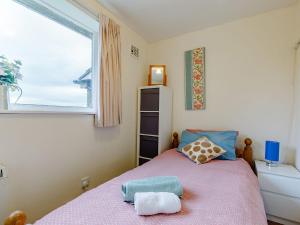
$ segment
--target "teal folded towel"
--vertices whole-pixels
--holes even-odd
[[[183,189],[182,186],[179,181],[178,177],[174,176],[158,176],[154,177],[151,177],[143,179],[135,180],[128,181],[128,182],[122,185],[122,192],[124,197],[124,201],[129,202],[134,202],[134,196],[136,192],[170,192],[175,194],[180,197],[181,197],[183,193]]]

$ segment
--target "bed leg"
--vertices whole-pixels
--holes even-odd
[[[25,213],[21,211],[16,211],[14,212],[4,221],[4,225],[26,225],[26,220],[27,218]]]

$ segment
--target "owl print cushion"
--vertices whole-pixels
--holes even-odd
[[[197,140],[187,145],[182,148],[182,153],[198,164],[202,164],[206,163],[215,158],[225,153],[226,151],[221,147],[215,144],[206,137],[203,136]]]

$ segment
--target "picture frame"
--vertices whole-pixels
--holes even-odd
[[[149,86],[156,85],[162,85],[167,86],[167,78],[166,69],[166,65],[150,65],[149,68],[148,80],[148,84]]]

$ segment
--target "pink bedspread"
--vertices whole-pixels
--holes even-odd
[[[259,225],[267,225],[265,213],[257,179],[246,162],[241,159],[234,161],[229,161],[213,160],[212,162],[202,165],[197,165],[174,150],[170,150],[151,161],[137,168],[127,172],[82,195],[70,202],[47,215],[35,223],[35,225],[148,225]],[[135,179],[158,175],[173,175],[178,176],[184,188],[184,194],[182,198],[182,212],[171,215],[137,216],[133,206],[122,201],[121,188],[121,184],[131,179]]]

